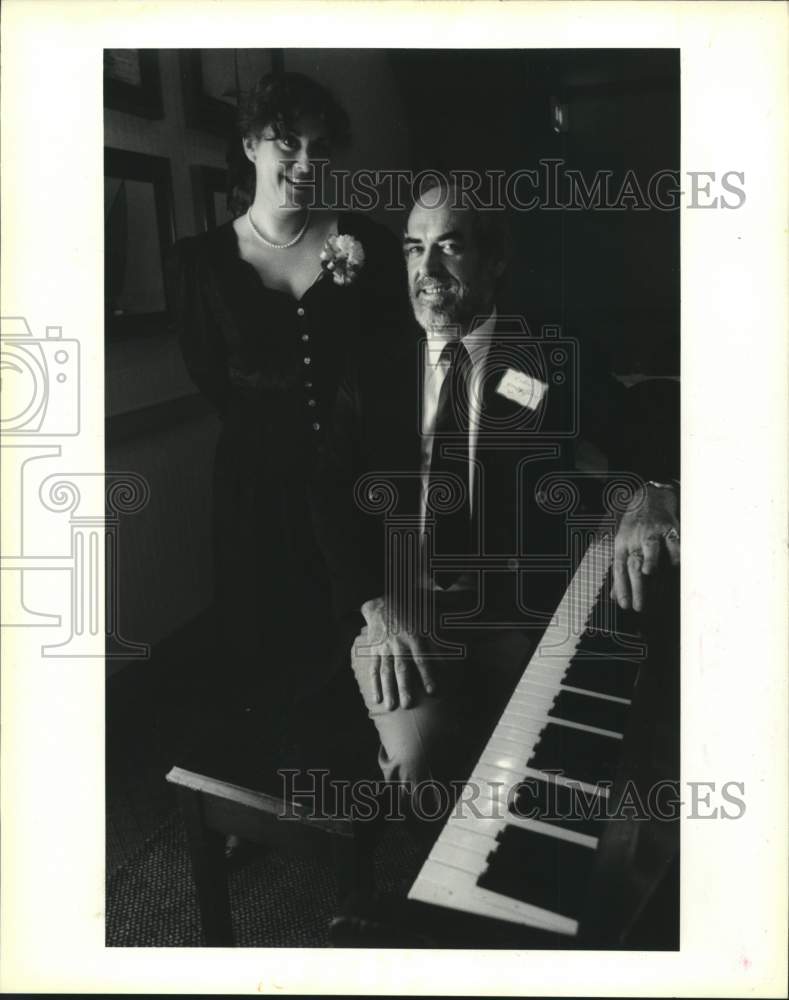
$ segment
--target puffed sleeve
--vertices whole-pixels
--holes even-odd
[[[192,379],[201,392],[222,412],[226,405],[229,389],[227,370],[227,350],[210,303],[211,278],[206,265],[199,238],[189,238],[178,241],[173,249],[170,264],[172,318],[186,367]]]

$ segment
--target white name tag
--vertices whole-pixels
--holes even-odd
[[[496,392],[526,408],[536,410],[543,398],[548,387],[545,383],[525,373],[509,368],[502,377]]]

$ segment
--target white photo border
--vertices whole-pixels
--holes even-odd
[[[747,201],[738,211],[682,211],[683,541],[683,781],[744,781],[747,812],[738,821],[683,821],[681,950],[676,953],[425,952],[276,949],[113,949],[104,947],[104,662],[99,655],[63,659],[42,657],[34,629],[3,629],[2,722],[2,989],[39,992],[357,993],[660,996],[779,996],[785,988],[787,845],[786,668],[787,188],[786,8],[772,3],[373,3],[138,0],[5,0],[2,42],[2,316],[24,316],[35,337],[54,325],[79,342],[82,366],[80,433],[60,441],[63,472],[93,474],[103,470],[102,48],[245,46],[254,38],[267,47],[678,47],[681,51],[682,171],[743,171]],[[6,502],[3,525],[3,553],[13,552],[13,526]],[[101,484],[86,484],[89,501],[103,503]]]

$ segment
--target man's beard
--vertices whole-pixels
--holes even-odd
[[[420,326],[428,333],[436,333],[445,332],[449,329],[457,329],[462,336],[472,320],[486,311],[483,302],[483,296],[474,293],[469,285],[460,285],[456,283],[448,287],[438,295],[429,299],[419,292],[425,283],[410,291],[411,302],[415,317]]]

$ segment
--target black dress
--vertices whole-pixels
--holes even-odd
[[[186,365],[196,385],[216,406],[223,420],[214,462],[213,529],[215,588],[220,634],[220,693],[229,697],[231,705],[265,706],[268,714],[288,707],[298,696],[318,690],[330,674],[335,633],[327,571],[312,529],[309,501],[310,483],[321,439],[326,432],[339,381],[349,355],[361,339],[400,336],[409,314],[402,254],[396,239],[384,228],[358,214],[339,214],[337,231],[354,236],[364,246],[365,264],[352,285],[339,285],[325,272],[297,301],[288,294],[265,287],[254,268],[240,258],[233,223],[177,244],[175,258],[175,319]]]

